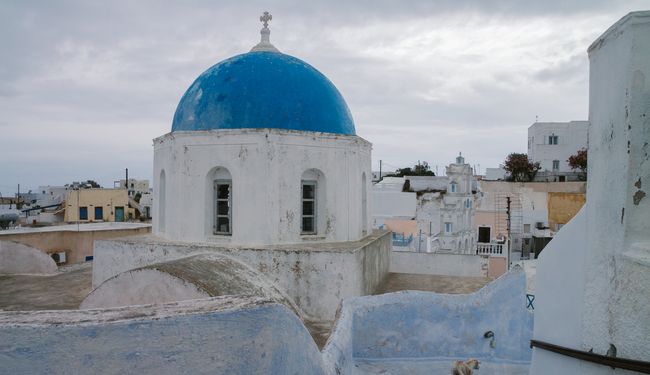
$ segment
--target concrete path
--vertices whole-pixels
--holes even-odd
[[[91,262],[60,268],[57,274],[48,276],[30,275],[0,275],[0,309],[17,311],[34,310],[67,310],[78,309],[81,302],[91,290],[92,266]]]

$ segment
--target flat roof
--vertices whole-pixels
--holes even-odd
[[[100,231],[123,230],[144,228],[151,227],[150,223],[113,222],[101,222],[99,223],[91,223],[69,224],[51,226],[37,227],[26,227],[4,230],[0,230],[0,236],[7,235],[30,233],[59,232],[81,232]]]

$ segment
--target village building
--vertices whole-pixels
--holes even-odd
[[[474,224],[475,197],[477,192],[477,184],[472,167],[466,163],[463,156],[459,155],[454,162],[447,166],[445,176],[420,176],[386,177],[373,187],[374,206],[377,211],[373,219],[373,225],[377,228],[381,227],[395,232],[393,245],[408,251],[431,252],[441,252],[461,254],[474,254],[476,239]],[[408,209],[415,200],[415,215],[410,214]]]
[[[65,202],[65,212],[64,221],[69,223],[76,222],[124,222],[135,218],[135,210],[129,206],[129,197],[126,189],[117,189],[95,188],[81,189],[68,190]]]
[[[571,121],[569,122],[535,122],[528,129],[528,157],[530,162],[539,164],[540,168],[535,177],[536,181],[562,182],[567,181],[584,180],[584,174],[579,170],[572,169],[568,163],[569,157],[576,154],[579,150],[588,148],[588,141],[589,121]]]

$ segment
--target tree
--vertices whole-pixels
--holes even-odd
[[[418,163],[412,168],[409,167],[405,168],[401,168],[397,169],[394,173],[383,176],[385,177],[392,177],[415,176],[435,176],[434,172],[430,170],[430,167],[426,161],[423,161],[421,164],[419,160]]]
[[[581,172],[586,172],[587,168],[587,148],[582,148],[576,152],[576,154],[570,156],[567,161],[572,170],[580,169]]]
[[[73,186],[77,185],[80,189],[97,188],[101,188],[101,187],[96,181],[92,180],[88,180],[77,183],[79,182],[74,182],[70,184],[66,184],[65,186]]]
[[[539,163],[531,163],[525,153],[510,153],[507,157],[504,163],[504,168],[510,175],[510,180],[518,182],[523,182],[532,181],[537,173],[541,168]]]

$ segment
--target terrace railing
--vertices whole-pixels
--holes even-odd
[[[479,255],[502,256],[505,256],[504,251],[505,244],[487,243],[476,243],[476,254]]]

